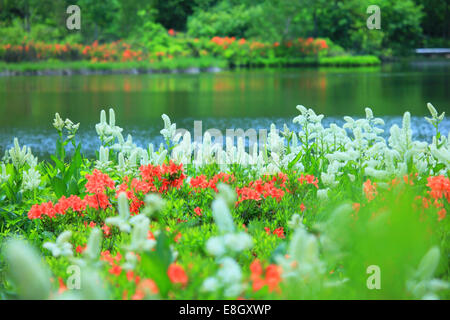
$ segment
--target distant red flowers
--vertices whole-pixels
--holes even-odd
[[[208,180],[206,176],[205,175],[201,175],[197,177],[191,178],[190,183],[191,187],[197,190],[198,189],[205,189],[210,188],[217,192],[218,192],[218,190],[216,186],[219,182],[219,181],[225,183],[231,183],[235,181],[235,177],[231,174],[222,173],[218,173]]]
[[[277,174],[271,178],[267,176],[254,181],[251,181],[248,185],[241,188],[236,188],[236,192],[238,196],[238,200],[236,203],[236,205],[246,200],[252,200],[259,201],[265,198],[271,197],[279,201],[281,200],[287,190],[286,185],[286,175],[282,173]]]
[[[279,238],[285,238],[284,232],[284,228],[282,227],[280,227],[273,230],[272,234],[276,235]],[[271,232],[270,228],[266,227],[264,228],[267,234],[270,235],[271,233]]]
[[[198,216],[202,216],[202,209],[198,207],[197,206],[194,210],[195,214]]]

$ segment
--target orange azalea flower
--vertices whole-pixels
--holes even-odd
[[[302,203],[301,202],[300,208],[301,212],[305,212],[304,211],[306,208],[304,204]]]
[[[273,232],[273,234],[277,235],[280,238],[285,238],[284,231],[283,227],[282,227],[275,229]]]
[[[167,273],[171,282],[174,283],[179,283],[183,285],[184,286],[188,283],[188,278],[183,268],[179,265],[175,263],[172,263],[169,267]]]
[[[428,182],[427,186],[432,190],[428,192],[433,199],[438,200],[444,197],[446,198],[449,203],[450,201],[450,179],[445,177],[441,175],[439,176],[435,176],[426,178]]]
[[[266,282],[269,288],[269,292],[275,291],[273,290],[279,291],[279,284],[281,281],[281,267],[272,264],[267,267],[266,272]]]
[[[104,223],[102,228],[101,229],[103,230],[105,237],[109,237],[111,234],[111,228]]]
[[[85,177],[88,181],[85,186],[87,191],[90,193],[95,194],[104,193],[106,190],[106,186],[110,189],[114,189],[115,187],[115,183],[108,175],[103,173],[97,169],[94,169],[93,173],[91,175],[87,173]]]
[[[195,214],[199,216],[202,216],[202,209],[198,207],[197,206],[194,210]]]

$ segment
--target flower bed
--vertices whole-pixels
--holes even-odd
[[[184,68],[195,67],[205,61],[218,60],[226,62],[230,67],[241,66],[254,67],[267,65],[272,66],[311,65],[323,64],[328,65],[341,65],[343,57],[333,57],[327,60],[320,59],[330,54],[330,47],[334,46],[329,40],[308,38],[304,39],[300,38],[282,43],[271,43],[230,37],[196,38],[192,39],[175,33],[169,33],[162,43],[156,42],[151,42],[144,45],[122,41],[100,44],[96,41],[89,45],[68,43],[60,44],[56,43],[48,44],[25,39],[21,44],[6,44],[0,45],[0,61],[7,63],[2,67],[7,70],[14,70],[18,68],[13,65],[18,63],[22,64],[28,62],[50,62],[50,68],[54,63],[54,68],[58,67],[58,62],[65,62],[59,67],[70,67],[70,62],[84,61],[84,65],[88,63],[103,65],[109,68],[113,64],[125,66],[132,64],[144,65],[148,68],[158,69],[160,64],[165,64],[170,68],[177,68],[184,63],[179,61],[190,61]],[[359,57],[345,56],[346,64],[359,65],[370,65],[381,63],[377,57],[364,58]],[[201,62],[193,62],[197,60]]]
[[[326,128],[322,126],[323,115],[316,115],[313,110],[298,105],[299,115],[292,121],[299,125],[298,131],[278,130],[272,125],[265,144],[246,148],[242,136],[235,142],[228,138],[225,146],[213,144],[209,132],[205,133],[202,143],[193,144],[189,131],[180,136],[167,116],[163,114],[164,128],[161,132],[167,144],[155,148],[152,144],[145,149],[135,145],[130,135],[125,140],[111,108],[109,122],[103,111],[96,129],[102,145],[95,159],[85,159],[76,138],[79,125],[56,114],[53,124],[59,134],[56,151],[49,161],[39,162],[28,147],[20,147],[18,139],[0,164],[0,187],[2,253],[5,258],[0,266],[0,294],[2,298],[77,299],[328,299],[384,298],[392,299],[448,298],[448,212],[450,196],[450,138],[440,135],[439,124],[443,118],[429,103],[431,118],[426,118],[437,130],[431,143],[411,140],[410,113],[405,113],[402,127],[391,126],[389,139],[382,138],[381,121],[366,108],[366,118],[356,120],[346,116],[343,128],[333,124]],[[65,149],[71,143],[75,151],[68,156]],[[378,268],[381,279],[370,273]]]

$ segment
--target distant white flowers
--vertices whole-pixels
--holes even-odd
[[[60,135],[62,135],[62,132],[64,128],[67,130],[68,136],[68,140],[72,140],[75,136],[75,135],[79,128],[80,124],[81,123],[74,124],[70,119],[66,119],[65,121],[60,117],[59,113],[55,113],[55,118],[53,122],[53,126],[56,128]]]
[[[382,136],[384,121],[380,118],[376,118],[370,108],[365,109],[366,117],[362,119],[354,119],[348,116],[344,117],[345,122],[342,128],[333,122],[326,128],[322,125],[323,115],[318,115],[311,109],[298,105],[297,110],[301,113],[293,119],[293,123],[299,125],[299,131],[291,131],[286,124],[281,132],[272,124],[267,137],[259,137],[259,146],[257,141],[245,147],[245,136],[237,135],[237,139],[227,136],[222,144],[216,135],[214,143],[209,129],[200,137],[194,137],[194,142],[189,131],[177,128],[167,115],[163,113],[164,128],[160,131],[168,146],[161,145],[157,151],[151,143],[147,150],[137,147],[129,135],[126,142],[121,135],[122,129],[116,126],[114,111],[110,108],[110,122],[106,123],[106,113],[102,110],[100,123],[95,126],[105,149],[109,145],[118,155],[118,169],[123,175],[135,172],[140,164],[161,164],[168,156],[178,163],[191,164],[197,167],[217,163],[222,171],[228,170],[234,163],[253,171],[258,175],[277,173],[284,168],[293,168],[301,173],[306,166],[313,165],[307,161],[318,161],[321,179],[327,188],[333,188],[344,172],[355,171],[383,180],[406,174],[409,165],[414,164],[420,173],[427,174],[431,165],[441,163],[450,169],[450,139],[439,135],[430,143],[412,140],[412,135],[409,112],[404,113],[402,127],[394,124],[389,131],[390,135],[387,139]],[[438,130],[438,126],[446,114],[439,115],[433,105],[427,104],[432,117],[426,119]],[[104,149],[100,149],[97,165],[100,169],[108,167],[110,160]],[[354,179],[354,175],[348,175],[350,180]],[[325,199],[325,190],[320,194]],[[307,155],[314,154],[313,160]]]
[[[21,147],[17,138],[14,138],[14,146],[6,151],[3,161],[0,166],[0,184],[6,183],[12,175],[7,172],[8,170],[6,164],[11,163],[14,169],[18,172],[22,172],[22,179],[20,187],[22,192],[32,191],[38,188],[41,183],[41,174],[37,168],[38,162],[38,158],[33,155],[30,148],[26,146]]]

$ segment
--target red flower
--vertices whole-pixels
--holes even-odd
[[[205,175],[201,175],[199,176],[190,180],[190,184],[192,188],[201,188],[203,189],[208,187],[208,185],[209,185]]]
[[[122,268],[118,265],[114,264],[109,270],[109,274],[110,273],[114,275],[119,276],[121,274],[122,270]]]
[[[306,208],[304,204],[302,203],[301,202],[300,209],[303,213]]]
[[[373,200],[378,193],[376,189],[376,183],[372,184],[371,180],[369,178],[363,185],[363,190],[369,202]]]
[[[284,231],[283,227],[282,227],[275,229],[273,232],[273,234],[277,235],[280,238],[285,238]]]
[[[173,29],[169,29],[168,32],[169,35],[174,36],[175,35],[175,31]]]
[[[104,223],[102,228],[100,229],[102,229],[105,236],[106,237],[110,236],[111,234],[111,228]]]
[[[256,259],[250,264],[251,278],[253,280],[257,279],[263,274],[263,270],[260,262],[259,259]]]
[[[198,207],[197,206],[194,210],[195,214],[199,216],[202,216],[202,209]]]
[[[42,215],[42,210],[40,205],[38,204],[36,204],[32,206],[28,213],[28,218],[31,219],[40,219]]]
[[[95,168],[93,172],[91,175],[87,174],[85,176],[88,181],[86,184],[86,190],[90,193],[96,194],[103,193],[106,191],[106,187],[113,189],[115,188],[115,184],[113,180],[107,175],[96,169]]]
[[[86,244],[83,248],[81,245],[78,245],[76,248],[76,252],[78,253],[82,253],[86,248]]]
[[[433,199],[437,200],[441,199],[443,196],[448,200],[446,201],[450,202],[450,179],[445,177],[441,175],[439,176],[435,176],[426,178],[428,182],[427,186],[431,188],[431,191],[428,192]]]
[[[275,291],[273,290],[279,291],[279,284],[281,281],[281,269],[279,266],[275,265],[269,265],[266,270],[266,284],[268,285],[269,291],[270,292]]]
[[[171,282],[174,283],[179,283],[183,285],[183,286],[187,284],[188,280],[188,278],[184,270],[180,265],[173,263],[169,266],[167,273]]]

